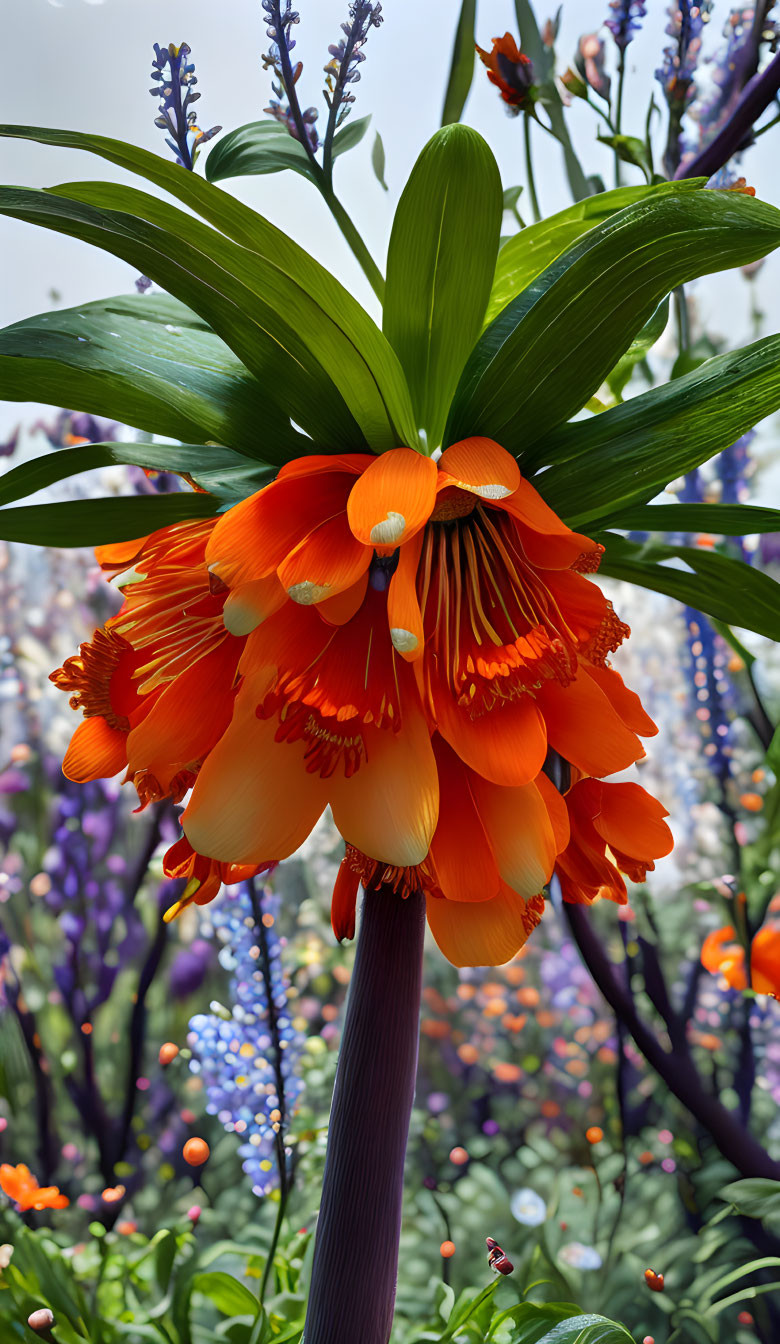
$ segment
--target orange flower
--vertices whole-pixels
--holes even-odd
[[[492,39],[492,50],[488,53],[477,45],[476,50],[479,57],[488,70],[488,78],[500,91],[502,99],[507,103],[511,111],[516,113],[532,101],[531,93],[534,75],[533,67],[529,58],[520,52],[512,35],[507,32],[504,36]]]
[[[31,1209],[40,1210],[48,1208],[63,1208],[69,1205],[69,1199],[62,1194],[56,1186],[41,1187],[26,1165],[20,1164],[14,1167],[4,1162],[0,1167],[0,1187],[7,1196],[16,1202],[18,1211],[23,1212]]]
[[[86,721],[75,735],[65,766],[79,758],[82,779],[105,771],[106,758],[79,739],[95,717],[117,736],[116,751],[144,802],[194,787],[182,820],[185,836],[165,857],[166,873],[187,878],[185,894],[173,910],[212,899],[222,881],[235,881],[289,856],[301,845],[328,804],[348,847],[333,899],[333,925],[338,937],[353,936],[357,887],[389,882],[402,896],[421,887],[428,893],[428,921],[443,952],[457,964],[495,964],[512,958],[542,916],[544,888],[562,851],[573,861],[565,790],[573,777],[576,818],[588,783],[614,799],[633,789],[644,799],[636,825],[613,804],[606,836],[619,864],[630,876],[669,848],[667,828],[650,823],[662,808],[636,787],[582,780],[624,769],[644,754],[638,734],[654,733],[654,726],[607,660],[629,632],[588,574],[598,567],[602,547],[565,526],[521,475],[515,460],[491,439],[473,438],[451,446],[436,461],[403,447],[381,455],[316,456],[288,463],[273,483],[214,520],[181,525],[98,553],[103,566],[123,570],[125,605],[79,658]],[[124,640],[111,675],[88,677],[91,653],[102,638]],[[623,881],[604,859],[598,884]],[[68,663],[54,679],[76,681]],[[128,725],[111,721],[122,709]]]
[[[709,972],[723,976],[731,988],[743,990],[748,988],[744,949],[737,941],[733,926],[728,925],[710,933],[705,940],[701,952],[701,962]],[[757,993],[780,998],[780,922],[771,920],[760,928],[752,940],[750,965],[751,971],[751,988]]]
[[[571,832],[570,843],[558,857],[556,865],[564,900],[573,903],[590,903],[600,895],[624,905],[628,899],[622,873],[637,883],[643,881],[648,870],[654,870],[654,859],[669,853],[674,845],[671,833],[663,819],[668,813],[658,801],[637,784],[604,782],[598,779],[587,779],[576,782],[566,796]]]

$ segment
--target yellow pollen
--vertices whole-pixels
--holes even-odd
[[[404,515],[397,512],[390,511],[384,520],[374,525],[369,533],[371,544],[376,545],[392,545],[400,541],[406,528],[406,520]]]
[[[312,581],[303,581],[294,585],[287,590],[289,598],[302,605],[312,605],[326,598],[330,594],[331,584],[320,585]]]

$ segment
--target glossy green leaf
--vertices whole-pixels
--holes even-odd
[[[215,516],[221,504],[212,494],[182,492],[178,493],[99,499],[92,499],[0,509],[0,536],[3,540],[67,548],[99,545],[142,537],[162,527],[182,521]]]
[[[288,418],[264,398],[258,380],[192,310],[166,295],[127,295],[35,316],[0,330],[0,399],[37,401],[102,415],[146,431],[184,440],[214,440],[257,458],[279,463],[311,450],[311,441],[294,429]]]
[[[707,549],[656,542],[636,543],[608,531],[597,538],[607,548],[598,571],[605,576],[624,580],[670,596],[703,613],[740,628],[751,630],[773,640],[780,640],[780,585],[766,574],[741,561]],[[667,562],[683,562],[684,567]]]
[[[439,445],[450,400],[470,350],[480,330],[494,270],[502,215],[502,192],[499,171],[487,143],[472,129],[456,123],[437,132],[421,152],[402,194],[394,220],[389,247],[383,329],[401,361],[408,381],[417,422],[427,433],[429,450]]]
[[[739,1213],[751,1218],[761,1218],[780,1215],[780,1182],[765,1178],[749,1178],[730,1183],[720,1190],[719,1197],[733,1206]]]
[[[210,1271],[196,1274],[193,1281],[193,1290],[205,1294],[223,1315],[229,1316],[250,1314],[253,1318],[261,1309],[259,1301],[246,1286],[233,1276],[223,1271]]]
[[[221,502],[237,502],[268,483],[273,474],[273,468],[261,465],[229,449],[208,445],[167,445],[144,442],[136,443],[107,442],[84,445],[47,454],[14,467],[0,476],[0,507],[23,499],[55,483],[84,472],[116,465],[133,465],[153,470],[184,474]]]
[[[311,297],[337,325],[370,367],[397,432],[393,443],[413,441],[415,432],[408,391],[397,357],[371,318],[349,291],[297,243],[255,211],[197,174],[185,172],[170,159],[111,138],[54,129],[0,124],[0,135],[30,140],[54,146],[88,151],[143,177],[162,188],[236,242],[265,259],[268,264]],[[296,416],[296,423],[306,424]]]
[[[624,1327],[599,1315],[583,1314],[577,1307],[567,1303],[552,1303],[538,1304],[524,1302],[502,1314],[500,1319],[511,1319],[517,1328],[512,1337],[512,1344],[633,1344],[633,1337]]]
[[[626,186],[588,197],[538,223],[530,225],[510,239],[500,251],[486,316],[487,324],[570,246],[586,233],[628,206],[643,200],[674,191],[696,189],[702,185],[700,180],[650,187],[646,185]]]
[[[211,150],[206,161],[206,179],[213,183],[240,176],[261,175],[291,169],[314,181],[316,172],[308,155],[299,141],[292,137],[282,124],[271,118],[245,124],[222,138]],[[355,146],[365,136],[371,117],[367,116],[347,122],[334,138],[333,149],[334,158]]]
[[[637,365],[645,359],[650,350],[662,336],[668,323],[669,300],[667,296],[659,305],[654,313],[632,342],[630,347],[607,377],[606,382],[613,395],[618,401],[622,401],[622,394],[628,384]]]
[[[441,119],[442,126],[460,121],[472,84],[476,59],[475,46],[476,0],[462,0],[455,36],[449,75]]]
[[[711,458],[780,406],[780,336],[772,336],[733,353],[714,357],[693,373],[638,396],[591,419],[565,426],[548,438],[535,456],[535,465],[553,464],[535,480],[545,499],[575,529],[605,518],[622,519],[629,506],[649,501],[671,481]]]
[[[653,168],[649,157],[646,143],[637,137],[623,134],[606,136],[599,135],[598,140],[613,150],[621,161],[639,167],[649,180],[652,180]]]
[[[751,534],[780,532],[780,510],[747,505],[734,504],[678,503],[640,506],[621,511],[619,519],[607,520],[609,524],[631,531],[689,533],[712,533],[724,536],[746,536]]]
[[[729,191],[671,191],[636,203],[588,232],[539,276],[519,297],[509,304],[483,333],[466,365],[455,397],[445,437],[449,442],[478,433],[491,437],[520,455],[584,406],[667,293],[677,285],[703,274],[758,259],[780,245],[780,212],[764,202]]]

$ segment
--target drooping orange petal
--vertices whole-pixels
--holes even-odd
[[[143,537],[118,543],[108,544],[95,547],[94,553],[97,563],[101,568],[122,570],[128,567],[141,553],[149,539],[149,535]]]
[[[283,465],[278,473],[277,480],[288,480],[298,477],[316,475],[329,472],[340,471],[360,475],[374,459],[374,454],[356,454],[311,455],[295,459]]]
[[[500,878],[495,858],[470,787],[470,773],[446,742],[438,736],[433,740],[439,775],[440,803],[437,827],[431,845],[431,855],[440,887],[447,899],[455,901],[483,901],[492,899],[499,890]]]
[[[521,542],[526,556],[533,564],[550,569],[567,569],[578,562],[583,556],[591,557],[589,568],[596,568],[598,560],[603,552],[603,547],[586,536],[572,531],[545,502],[529,481],[523,479],[514,493],[500,503],[500,507],[513,516],[520,525]]]
[[[646,712],[638,695],[625,685],[619,673],[613,669],[586,663],[582,667],[605,694],[618,713],[625,724],[630,730],[642,736],[655,736],[658,732],[658,727]]]
[[[494,440],[483,437],[472,437],[449,446],[439,459],[439,491],[454,486],[474,494],[487,501],[502,500],[515,493],[521,484],[521,474],[516,460]]]
[[[335,596],[354,585],[368,569],[373,553],[372,549],[355,540],[345,514],[341,513],[313,530],[290,552],[277,569],[279,581],[291,599],[302,605],[311,605]]]
[[[331,907],[331,925],[337,941],[354,938],[356,923],[356,902],[360,876],[346,857],[340,865],[334,886]]]
[[[303,742],[275,742],[277,719],[259,720],[254,710],[268,688],[268,677],[248,678],[240,690],[231,724],[203,765],[181,823],[188,840],[197,853],[231,863],[258,864],[289,857],[305,840],[327,804],[327,781],[306,771]]]
[[[602,791],[600,810],[592,820],[597,832],[613,850],[641,859],[655,859],[669,853],[673,846],[673,837],[663,818],[669,814],[661,803],[640,786],[632,782],[604,783]]]
[[[627,728],[605,695],[590,677],[582,672],[567,688],[549,680],[540,689],[537,696],[539,706],[545,718],[550,745],[561,755],[586,774],[598,777],[620,771],[646,754],[637,736]]]
[[[218,647],[182,673],[164,689],[150,711],[130,733],[127,740],[127,758],[130,771],[150,771],[164,787],[168,777],[183,765],[203,759],[228,727],[233,709],[233,688],[241,645],[238,639],[227,636]]]
[[[101,778],[109,778],[115,775],[127,765],[127,733],[113,728],[100,716],[93,716],[86,719],[76,728],[63,761],[62,770],[66,778],[80,783]]]
[[[526,695],[497,707],[473,720],[467,710],[457,705],[445,686],[435,692],[434,708],[438,730],[462,760],[480,775],[496,784],[514,787],[527,784],[537,776],[545,759],[547,744],[544,720],[534,700]]]
[[[556,854],[556,843],[546,804],[540,791],[533,782],[517,788],[500,787],[472,775],[471,784],[479,814],[491,845],[502,879],[516,892],[525,898],[539,893],[552,875]]]
[[[416,578],[423,540],[423,532],[419,531],[410,541],[401,546],[397,567],[390,581],[387,599],[387,611],[392,643],[397,652],[409,663],[421,658],[424,646],[424,634],[422,618],[416,588]]]
[[[287,596],[276,574],[272,573],[267,577],[242,584],[228,594],[223,609],[223,619],[225,627],[232,636],[246,636],[283,605]]]
[[[571,831],[568,810],[565,800],[547,775],[542,770],[534,781],[545,803],[553,833],[556,852],[561,853],[569,844]]]
[[[427,726],[420,710],[409,706],[404,709],[402,730],[364,728],[366,759],[351,778],[336,774],[328,781],[334,821],[345,840],[370,857],[389,865],[408,867],[420,864],[426,856],[436,827],[439,807],[439,784],[436,763]]]
[[[206,551],[206,560],[209,567],[231,588],[269,575],[312,530],[344,510],[353,476],[343,471],[322,472],[312,479],[307,476],[278,480],[236,505],[221,516],[213,530]]]
[[[500,965],[510,960],[524,944],[541,917],[543,902],[539,897],[527,901],[503,884],[500,894],[486,902],[459,902],[427,897],[426,908],[428,923],[434,938],[443,954],[456,966]]]
[[[375,459],[352,486],[347,506],[350,527],[358,541],[387,553],[411,538],[427,521],[434,507],[438,474],[436,464],[429,458],[408,448],[402,447],[387,451]]]
[[[780,925],[766,923],[755,935],[751,948],[751,980],[754,991],[760,994],[770,994],[780,998]]]
[[[325,599],[317,604],[317,614],[330,625],[339,626],[346,624],[356,615],[365,599],[369,576],[367,568],[352,586],[340,592],[333,597]]]
[[[734,928],[730,924],[712,932],[705,938],[701,952],[701,964],[713,974],[723,974],[732,988],[739,989],[746,989],[748,984],[745,969],[744,948],[737,942]]]

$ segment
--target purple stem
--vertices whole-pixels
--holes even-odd
[[[405,899],[383,885],[365,895],[332,1105],[321,1205],[317,1229],[310,1294],[304,1334],[305,1344],[387,1344],[392,1324],[398,1261],[405,1153],[416,1077],[426,900],[420,891]]]
[[[710,178],[737,152],[758,118],[772,102],[780,89],[780,51],[762,72],[753,76],[746,85],[738,103],[728,120],[714,139],[695,158],[679,165],[674,178],[701,177]]]
[[[678,1043],[670,1052],[664,1049],[651,1029],[639,1016],[631,992],[617,977],[614,967],[592,927],[585,906],[566,904],[565,910],[573,936],[591,976],[603,995],[630,1033],[638,1048],[669,1089],[709,1134],[724,1157],[745,1177],[760,1177],[780,1181],[780,1167],[735,1115],[704,1087],[689,1050]]]

